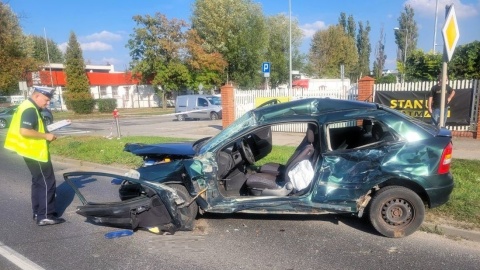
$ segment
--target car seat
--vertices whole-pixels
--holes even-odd
[[[314,130],[308,127],[307,131],[305,144],[301,143],[300,145],[284,167],[286,169],[280,170],[267,170],[252,174],[247,178],[246,185],[251,194],[259,196],[259,195],[268,196],[286,196],[294,191],[296,192],[301,190],[295,190],[295,186],[288,174],[294,170],[298,171],[299,166],[303,165],[307,160],[310,169],[311,168],[312,172],[307,172],[308,175],[312,175],[312,178],[305,180],[311,182],[313,179],[313,174],[312,162],[316,154],[315,148],[313,144],[315,139]],[[270,169],[274,168],[274,164],[270,164]]]

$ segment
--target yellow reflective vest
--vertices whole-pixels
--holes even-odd
[[[39,112],[35,107],[35,106],[30,100],[26,100],[19,105],[13,117],[9,127],[5,141],[4,147],[9,150],[11,150],[24,157],[25,157],[42,162],[48,162],[48,148],[47,141],[43,139],[28,138],[21,135],[20,132],[21,117],[24,111],[29,108],[34,108],[37,114],[38,122],[38,132],[45,133],[44,124]]]

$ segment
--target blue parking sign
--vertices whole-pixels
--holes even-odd
[[[262,65],[262,72],[265,73],[270,73],[270,62],[263,62]]]

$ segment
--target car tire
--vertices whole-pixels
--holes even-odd
[[[389,186],[378,191],[371,200],[368,211],[370,221],[374,228],[381,234],[387,237],[394,238],[399,238],[407,236],[415,232],[423,222],[425,214],[425,205],[421,198],[416,193],[409,189],[398,186]]]
[[[196,202],[194,201],[187,207],[180,208],[179,211],[181,216],[183,227],[179,229],[189,229],[187,228],[193,229],[196,217],[198,213],[198,206]],[[170,184],[169,186],[177,192],[178,196],[180,196],[187,204],[192,198],[185,187],[185,186],[178,184]]]
[[[48,125],[52,124],[52,119],[50,117],[46,116],[44,116],[43,119],[44,123],[46,124],[44,125]]]
[[[0,129],[8,128],[7,127],[7,121],[4,119],[0,119]]]
[[[213,120],[218,120],[219,119],[219,115],[215,112],[211,112],[210,115],[210,119]]]
[[[177,115],[177,120],[180,121],[184,121],[185,120],[185,116],[186,115],[181,114]]]

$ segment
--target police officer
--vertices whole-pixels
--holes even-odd
[[[431,116],[432,125],[439,126],[441,109],[442,74],[438,74],[438,83],[431,88],[430,93],[428,100],[428,109]],[[446,85],[446,93],[443,123],[442,122],[442,127],[444,127],[446,123],[448,112],[449,104],[453,98],[455,94],[455,90],[448,85],[448,78],[447,76]]]
[[[19,105],[16,112],[13,117],[6,137],[4,147],[15,152],[19,155],[23,157],[32,176],[31,196],[33,216],[39,226],[52,225],[66,222],[63,218],[56,217],[55,204],[56,181],[49,153],[49,142],[53,141],[57,138],[53,133],[49,133],[46,126],[43,121],[40,112],[48,105],[55,89],[44,87],[34,87],[34,91],[30,97]]]

